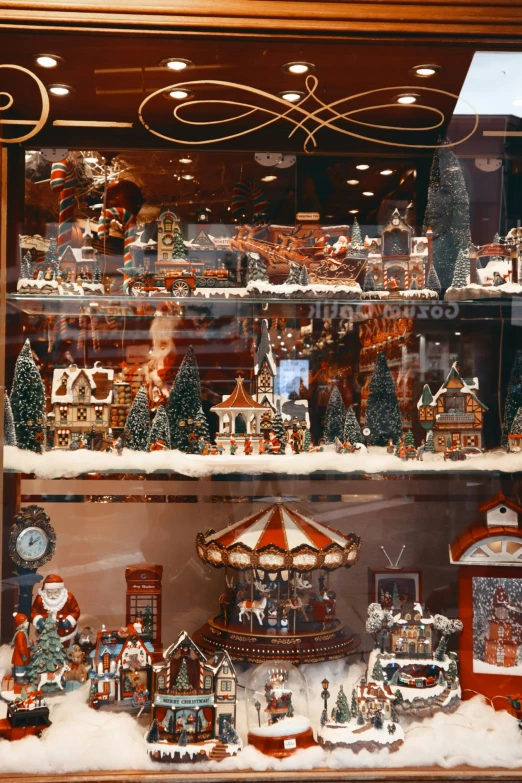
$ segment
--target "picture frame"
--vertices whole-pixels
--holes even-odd
[[[369,598],[372,603],[381,603],[384,609],[392,606],[393,600],[394,585],[396,584],[398,589],[401,603],[422,602],[422,573],[420,569],[404,567],[395,569],[388,568],[374,569],[369,569]]]

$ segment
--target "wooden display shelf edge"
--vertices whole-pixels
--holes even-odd
[[[140,783],[152,781],[159,781],[166,783],[244,783],[246,777],[255,783],[293,783],[299,781],[311,783],[330,783],[378,781],[400,782],[449,781],[495,781],[499,783],[522,780],[522,769],[508,770],[501,768],[492,768],[480,769],[464,766],[449,769],[416,767],[400,769],[348,769],[344,770],[326,769],[287,771],[270,770],[263,772],[249,770],[206,772],[147,771],[98,771],[80,772],[61,775],[26,775],[0,774],[0,783],[92,783]]]

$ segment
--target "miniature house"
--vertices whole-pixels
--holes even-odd
[[[416,658],[431,658],[433,654],[432,616],[424,611],[422,606],[417,603],[409,604],[405,603],[398,614],[394,615],[394,624],[390,629],[390,636],[391,650],[397,657]]]
[[[126,593],[126,625],[130,624],[139,619],[143,623],[144,633],[150,636],[150,640],[156,650],[161,649],[162,576],[164,568],[160,565],[142,564],[127,567],[125,571],[125,578],[127,586]]]
[[[391,716],[391,709],[395,700],[395,695],[389,685],[385,684],[381,685],[373,682],[358,684],[357,691],[357,696],[358,708],[366,722],[370,722],[376,713],[380,713],[383,719],[389,720]]]
[[[92,666],[89,676],[91,682],[90,701],[91,706],[99,706],[103,704],[112,704],[133,699],[137,693],[150,693],[152,655],[154,651],[152,644],[141,639],[137,629],[131,625],[118,630],[102,630],[97,633],[96,645],[91,654]]]
[[[113,397],[113,388],[114,370],[102,368],[98,361],[93,368],[87,369],[78,368],[77,365],[71,365],[67,368],[58,368],[53,371],[51,402],[53,406],[54,420],[54,431],[53,446],[59,448],[69,448],[74,441],[80,441],[83,437],[94,433],[104,435],[109,431],[110,407]]]
[[[211,408],[211,411],[217,413],[219,420],[219,434],[231,435],[236,433],[242,435],[246,433],[253,435],[259,435],[262,414],[266,412],[266,407],[255,400],[244,388],[244,378],[238,374],[235,388],[230,396]]]
[[[182,632],[175,643],[166,650],[162,661],[153,665],[153,705],[150,722],[157,720],[160,742],[177,745],[183,731],[188,743],[199,743],[219,738],[225,732],[227,727],[234,727],[236,720],[236,700],[237,678],[227,651],[217,651],[210,663],[186,632]]]
[[[444,382],[436,394],[432,395],[429,388],[426,384],[417,405],[419,421],[425,430],[433,429],[433,442],[435,451],[440,452],[455,447],[482,447],[483,413],[489,409],[477,398],[478,379],[464,380],[460,374],[458,362],[455,362]]]
[[[482,566],[486,565],[497,566],[522,566],[522,531],[520,527],[520,514],[522,514],[522,507],[507,498],[501,493],[479,506],[479,511],[486,515],[484,519],[465,528],[453,541],[450,546],[450,562],[458,565]]]
[[[94,263],[97,259],[97,254],[93,246],[93,238],[89,220],[88,219],[84,232],[82,240],[82,246],[79,248],[74,248],[68,244],[59,259],[59,267],[65,273],[72,273],[75,279],[79,276],[82,271],[93,276],[93,267]]]
[[[387,290],[390,284],[399,290],[406,290],[410,288],[414,280],[418,289],[425,288],[425,283],[429,262],[429,243],[425,237],[415,238],[413,229],[400,214],[396,208],[391,218],[382,230],[379,238],[370,241],[367,268],[373,278],[375,287]]]

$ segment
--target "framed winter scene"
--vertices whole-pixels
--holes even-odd
[[[485,577],[472,577],[473,639],[473,673],[522,676],[522,580],[518,579]]]
[[[401,606],[406,603],[420,602],[422,597],[421,592],[421,570],[413,569],[383,570],[375,570],[369,569],[369,592],[371,601],[380,603],[383,608],[389,608],[393,606]]]

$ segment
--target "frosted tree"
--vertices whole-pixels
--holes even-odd
[[[257,253],[248,253],[248,282],[269,282],[269,279],[265,264]]]
[[[393,379],[388,367],[384,352],[379,352],[369,387],[369,391],[366,414],[366,425],[371,431],[369,439],[372,445],[386,446],[390,438],[395,442],[400,436],[402,432],[402,423]]]
[[[415,277],[413,277],[410,286],[410,290],[418,290],[418,288],[417,281]]]
[[[440,632],[441,636],[435,655],[435,659],[442,661],[445,659],[447,643],[449,636],[455,633],[460,633],[463,629],[463,624],[461,620],[457,619],[452,619],[440,614],[436,614],[433,618],[433,627]]]
[[[469,199],[463,174],[458,158],[448,146],[441,146],[435,151],[430,176],[427,206],[425,212],[423,234],[431,227],[433,234],[433,248],[434,264],[443,289],[448,288],[451,283],[455,265],[459,251],[467,249],[471,243]]]
[[[518,410],[513,420],[510,430],[510,435],[522,435],[522,405]]]
[[[45,392],[40,373],[34,361],[30,343],[27,339],[16,361],[10,399],[11,408],[15,426],[17,443],[20,448],[38,453],[42,452],[42,426],[45,415]]]
[[[169,424],[167,414],[164,406],[160,405],[157,410],[150,431],[150,446],[162,440],[166,447],[170,448],[170,435]]]
[[[363,285],[363,291],[370,292],[375,290],[375,284],[373,274],[370,270],[367,270],[364,278]]]
[[[433,432],[430,430],[428,433],[426,438],[425,449],[426,452],[434,453],[435,452],[434,443]]]
[[[351,702],[351,714],[352,718],[356,718],[358,710],[358,706],[356,692],[355,688],[352,689]]]
[[[183,241],[183,237],[180,228],[176,227],[173,233],[173,257],[178,258],[185,259],[187,256],[187,251]]]
[[[392,601],[393,610],[398,611],[401,609],[401,604],[399,591],[398,586],[396,582],[394,582],[393,588]]]
[[[362,434],[360,426],[357,420],[353,406],[349,406],[346,412],[346,414],[343,431],[343,442],[347,441],[351,444],[364,443],[364,438]]]
[[[293,285],[299,285],[300,281],[301,266],[293,261],[290,261],[290,265],[289,272],[288,276],[284,284]]]
[[[342,683],[339,687],[339,691],[336,702],[336,723],[348,723],[350,720],[350,710],[346,694],[345,694]]]
[[[520,407],[522,407],[522,350],[517,350],[513,364],[507,389],[504,407],[504,413],[502,425],[501,445],[507,449],[508,443],[508,435],[510,432],[513,421]]]
[[[272,428],[281,445],[281,447],[278,453],[280,455],[284,455],[285,450],[284,448],[286,441],[286,434],[281,413],[281,407],[280,400],[278,400],[276,406],[276,412],[273,418],[272,423]]]
[[[436,292],[440,297],[441,291],[441,284],[436,270],[434,265],[431,265],[426,284],[427,289]]]
[[[393,615],[391,611],[382,607],[380,603],[376,602],[369,605],[367,615],[365,630],[373,636],[376,648],[380,648],[381,652],[384,652],[384,644],[388,629],[394,623]]]
[[[17,446],[17,440],[14,419],[8,394],[5,390],[4,395],[4,445],[13,446]]]
[[[459,250],[456,261],[451,284],[451,287],[456,288],[465,288],[468,284],[470,271],[469,254],[466,250]]]
[[[43,625],[38,638],[36,644],[31,653],[31,660],[26,673],[28,681],[34,686],[38,688],[40,681],[41,675],[53,674],[59,671],[64,666],[68,659],[53,618],[50,616],[43,621]],[[54,681],[50,680],[43,683],[43,689],[53,690],[58,688]]]
[[[189,448],[188,436],[190,433],[186,424],[189,418],[196,420],[201,407],[201,388],[199,372],[192,345],[188,350],[181,364],[171,389],[167,405],[167,413],[171,438],[171,448],[186,452]],[[184,427],[179,425],[180,420],[186,423]]]
[[[304,435],[303,450],[305,453],[309,451],[311,444],[311,433],[309,428],[307,428]]]
[[[157,719],[154,719],[152,723],[146,736],[146,742],[151,743],[157,743],[159,740],[159,731]]]
[[[350,243],[353,245],[362,245],[363,241],[361,231],[356,217],[354,217],[353,224],[350,237]]]
[[[45,255],[44,265],[47,269],[48,266],[52,271],[56,272],[59,268],[59,255],[56,238],[52,237],[49,240],[49,244],[48,249]]]
[[[186,691],[191,689],[191,685],[188,673],[187,665],[185,657],[183,659],[181,665],[176,678],[175,685],[175,689],[181,691]]]
[[[196,429],[198,436],[202,436],[206,441],[210,439],[210,431],[208,421],[201,405],[196,416]]]
[[[383,726],[382,716],[379,710],[375,714],[373,724],[375,729],[382,730]]]
[[[380,657],[378,656],[372,670],[371,676],[374,681],[384,681],[384,673]]]
[[[342,439],[346,414],[346,410],[338,387],[334,387],[331,393],[328,404],[326,409],[324,425],[324,436],[327,443],[334,443],[337,437]]]
[[[149,448],[151,428],[150,423],[150,415],[146,387],[142,385],[135,397],[130,408],[124,428],[125,444],[129,449],[136,451],[148,451]]]
[[[403,703],[404,699],[402,692],[398,689],[395,693],[395,705],[399,705]]]
[[[301,268],[299,280],[299,284],[302,286],[307,286],[309,285],[308,274],[307,268],[303,265],[302,264]]]
[[[452,659],[450,662],[447,672],[447,675],[450,682],[454,682],[456,679],[458,675],[458,670],[457,666],[456,661]]]

